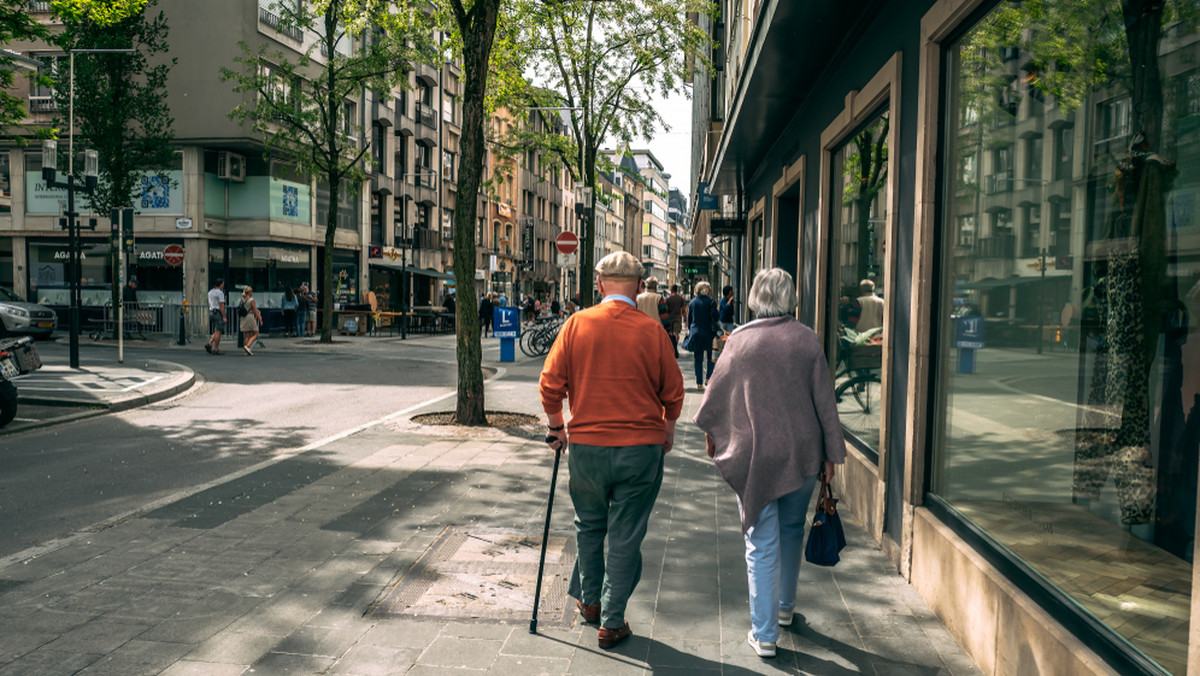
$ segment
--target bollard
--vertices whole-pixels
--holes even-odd
[[[183,346],[187,345],[186,332],[186,310],[187,308],[186,303],[180,306],[178,339],[177,340],[176,345]]]

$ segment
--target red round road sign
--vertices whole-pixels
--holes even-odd
[[[563,231],[555,238],[555,246],[560,253],[567,254],[575,253],[579,245],[579,240],[578,236],[571,232],[567,231]]]
[[[178,266],[184,261],[184,250],[182,246],[175,244],[165,246],[164,253],[164,260],[169,264],[173,266]]]

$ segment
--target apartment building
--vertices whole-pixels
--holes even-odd
[[[1150,3],[1136,24],[1124,24],[1119,4],[1056,0],[1037,5],[980,0],[852,1],[835,4],[725,0],[717,22],[695,17],[716,42],[711,69],[698,68],[694,82],[693,204],[692,232],[731,283],[746,291],[757,268],[778,265],[795,275],[800,299],[797,316],[821,336],[835,381],[849,457],[837,480],[843,503],[986,673],[1194,674],[1200,642],[1200,599],[1194,594],[1200,353],[1200,216],[1193,206],[1200,191],[1200,43],[1198,29],[1169,3]],[[856,326],[855,306],[869,293],[884,302],[883,326]],[[1082,59],[1068,59],[1061,46],[1096,48]]]
[[[267,156],[261,139],[226,115],[245,99],[219,78],[221,67],[238,68],[239,43],[297,58],[317,37],[283,27],[269,0],[248,3],[237,0],[165,0],[159,4],[172,28],[169,55],[177,60],[168,81],[168,100],[175,123],[177,166],[138,203],[135,224],[137,251],[129,271],[140,279],[139,300],[175,306],[185,301],[201,307],[210,284],[221,277],[231,292],[251,284],[262,307],[277,308],[285,288],[307,283],[319,293],[333,293],[337,303],[355,303],[367,287],[374,288],[385,309],[439,305],[453,287],[452,242],[461,136],[461,70],[455,63],[414,65],[406,88],[384,93],[365,91],[345,102],[346,132],[358,147],[369,143],[374,173],[361,185],[342,185],[334,251],[325,251],[325,217],[330,191],[320,180],[299,176],[284,158]],[[558,278],[550,243],[567,214],[563,173],[535,158],[519,159],[503,171],[506,181],[494,192],[477,195],[479,256],[476,277],[467,284],[474,295],[497,283],[509,293],[549,293]],[[64,260],[67,240],[57,223],[66,193],[46,189],[40,178],[40,149],[11,145],[0,150],[0,283],[48,305],[64,309],[69,300]],[[100,215],[101,228],[84,234],[83,289],[85,316],[100,312],[109,299],[112,270],[106,265],[108,217]],[[49,125],[57,112],[53,91],[20,79],[18,93],[28,98],[31,122]],[[43,44],[8,46],[55,68],[62,55]],[[320,269],[325,256],[333,256],[334,289],[321,289]],[[170,264],[162,252],[171,245],[184,249],[182,264]],[[48,3],[29,3],[31,13],[49,23]],[[530,252],[522,248],[522,226],[533,226]],[[336,50],[351,51],[355,45],[343,42]]]

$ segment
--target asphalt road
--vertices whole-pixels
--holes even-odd
[[[134,342],[126,351],[126,359],[151,358],[186,364],[197,373],[197,385],[182,395],[148,407],[0,435],[0,558],[66,537],[99,523],[133,513],[243,469],[454,391],[455,375],[453,337],[434,337],[402,342],[383,339],[366,344],[267,348],[250,357],[228,350],[224,356],[208,356],[199,344],[185,348],[150,347]],[[113,358],[113,347],[82,345],[81,360]],[[21,418],[62,415],[67,412],[31,407],[20,411]],[[66,350],[65,345],[42,343],[38,350]]]

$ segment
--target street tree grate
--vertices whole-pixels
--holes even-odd
[[[445,528],[411,568],[374,603],[365,615],[382,618],[501,623],[522,623],[530,621],[541,542],[540,534],[506,529],[450,527]],[[574,623],[576,613],[566,594],[575,557],[574,538],[552,532],[548,541],[538,625],[568,628]]]

